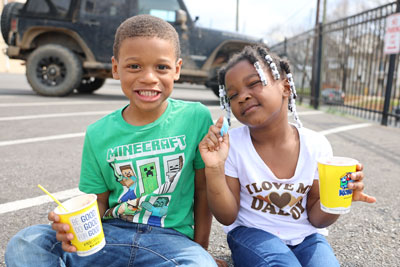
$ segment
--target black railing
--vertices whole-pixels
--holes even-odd
[[[347,113],[380,122],[384,125],[400,126],[400,80],[398,76],[399,55],[387,55],[383,53],[386,22],[387,16],[396,13],[397,3],[393,2],[346,18],[322,25],[270,47],[271,51],[285,57],[290,61],[299,97],[298,102],[308,101],[314,108],[318,109],[320,104],[330,104]]]

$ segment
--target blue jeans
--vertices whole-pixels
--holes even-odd
[[[89,256],[81,257],[73,253],[69,253],[62,250],[60,242],[56,240],[56,235],[54,230],[52,230],[50,225],[37,225],[26,228],[22,230],[10,240],[7,246],[5,256],[5,262],[8,267],[23,266],[131,266],[217,266],[211,255],[198,244],[193,241],[186,236],[172,229],[168,229],[123,221],[118,219],[113,219],[103,222],[103,227],[106,239],[106,244],[103,249]]]
[[[240,226],[229,232],[227,238],[228,243],[232,253],[232,258],[234,262],[235,266],[288,266],[292,267],[299,266],[327,267],[340,266],[334,254],[332,249],[326,239],[321,234],[313,234],[305,238],[303,242],[295,246],[291,246],[287,245],[276,236],[262,230]]]

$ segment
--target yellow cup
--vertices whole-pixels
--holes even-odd
[[[349,212],[350,210],[352,199],[352,190],[348,188],[348,184],[351,180],[349,174],[356,171],[356,165],[358,161],[354,159],[345,157],[330,157],[328,158],[322,158],[318,160],[319,184],[321,209],[325,212],[335,214],[344,214]]]
[[[60,216],[61,223],[65,223],[70,225],[70,229],[68,232],[72,233],[75,236],[71,242],[77,249],[77,254],[80,256],[88,256],[95,253],[100,250],[105,246],[105,239],[97,202],[97,196],[94,194],[83,194],[85,195],[77,196],[62,203],[64,207],[69,211],[67,212],[59,206],[53,211]]]

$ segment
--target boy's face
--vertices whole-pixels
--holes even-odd
[[[269,69],[263,68],[268,82],[264,87],[255,68],[255,67],[246,60],[242,60],[227,71],[225,78],[227,91],[227,95],[230,100],[231,109],[236,118],[242,123],[251,127],[262,126],[270,123],[287,115],[287,99],[290,93],[290,87],[286,80],[274,80]]]
[[[130,111],[138,115],[158,118],[164,111],[167,105],[166,99],[171,95],[175,81],[179,79],[182,60],[176,58],[174,47],[171,41],[166,40],[155,37],[137,37],[125,39],[121,44],[118,61],[112,56],[112,70],[114,79],[120,80],[123,92],[130,101]]]

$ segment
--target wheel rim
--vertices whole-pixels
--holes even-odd
[[[90,78],[83,78],[81,82],[81,84],[92,84],[97,80],[93,77],[88,77]]]
[[[40,81],[43,84],[49,86],[56,86],[62,83],[66,77],[67,71],[66,67],[63,61],[61,61],[58,57],[48,56],[50,57],[43,58],[38,62],[36,70],[37,77]]]

